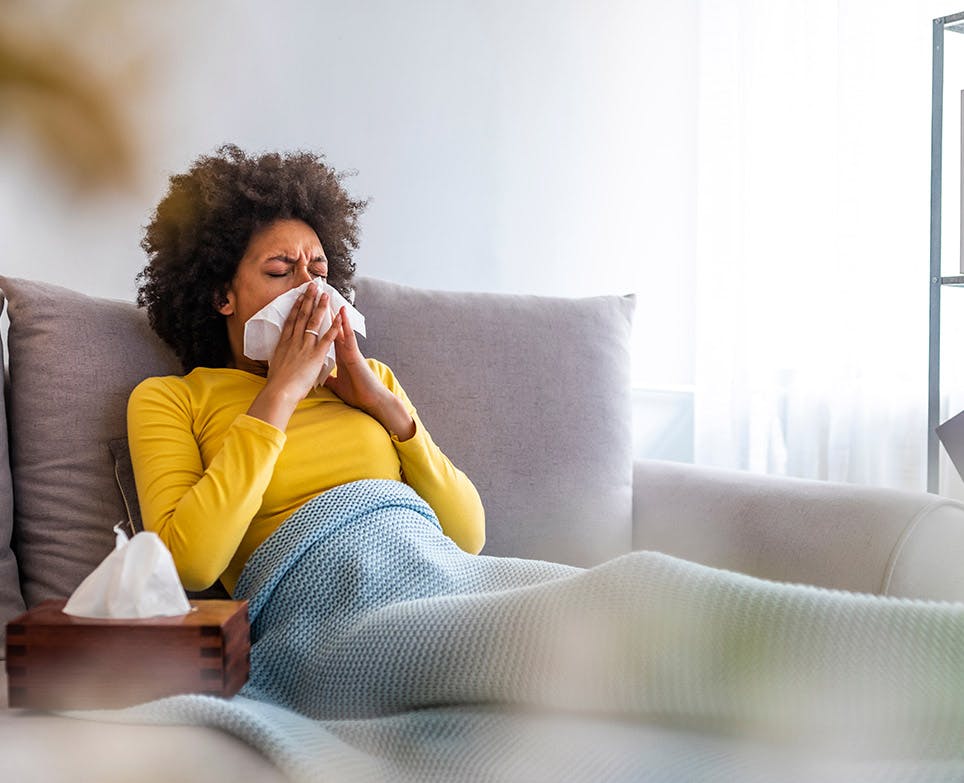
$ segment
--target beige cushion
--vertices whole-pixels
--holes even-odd
[[[486,507],[488,526],[486,553],[538,557],[588,565],[629,550],[631,537],[632,471],[630,440],[629,344],[632,298],[612,296],[573,300],[519,296],[430,292],[369,279],[358,280],[357,306],[366,316],[370,336],[361,349],[392,366],[439,446],[475,481]],[[130,390],[145,376],[180,372],[174,356],[149,329],[145,314],[130,303],[88,297],[53,285],[0,277],[9,304],[10,416],[15,512],[15,550],[20,560],[23,595],[28,605],[69,594],[113,547],[112,525],[128,517],[110,444],[126,437],[125,411]]]

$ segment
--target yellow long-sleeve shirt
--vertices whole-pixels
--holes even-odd
[[[361,479],[402,479],[433,507],[445,533],[466,552],[479,553],[484,542],[484,512],[477,491],[465,474],[454,466],[432,440],[390,368],[375,359],[366,360],[387,388],[400,398],[415,420],[416,434],[404,442],[389,434],[374,418],[346,404],[325,386],[315,390],[298,404],[285,432],[245,413],[267,379],[247,372],[228,368],[198,368],[185,376],[149,377],[135,388],[128,402],[128,434],[132,461],[145,530],[156,532],[171,551],[182,582],[188,590],[200,590],[219,580],[232,591],[249,556],[282,522],[309,499],[334,486]]]

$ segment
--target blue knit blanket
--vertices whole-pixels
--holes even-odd
[[[550,781],[769,780],[796,753],[809,760],[834,758],[855,766],[848,780],[893,779],[894,763],[921,775],[964,774],[964,606],[883,598],[759,580],[649,552],[633,553],[588,570],[547,562],[467,555],[443,534],[431,508],[407,485],[388,481],[362,481],[334,488],[309,502],[284,523],[249,559],[233,597],[248,600],[252,627],[251,678],[233,700],[181,695],[126,710],[85,714],[99,719],[218,726],[262,750],[293,780],[381,781],[544,780]]]

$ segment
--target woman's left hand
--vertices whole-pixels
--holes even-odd
[[[337,373],[327,377],[324,385],[329,388],[345,403],[364,411],[377,420],[390,432],[395,433],[402,440],[413,435],[415,428],[414,421],[399,399],[387,389],[373,371],[358,347],[354,332],[349,322],[346,308],[342,307],[334,317],[339,329],[334,341]]]

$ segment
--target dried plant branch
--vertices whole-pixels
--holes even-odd
[[[65,43],[50,34],[33,31],[26,37],[21,30],[6,29],[0,13],[0,132],[9,133],[21,130],[40,154],[66,180],[82,190],[112,189],[132,184],[136,172],[137,158],[132,133],[124,121],[121,89],[97,77]]]

